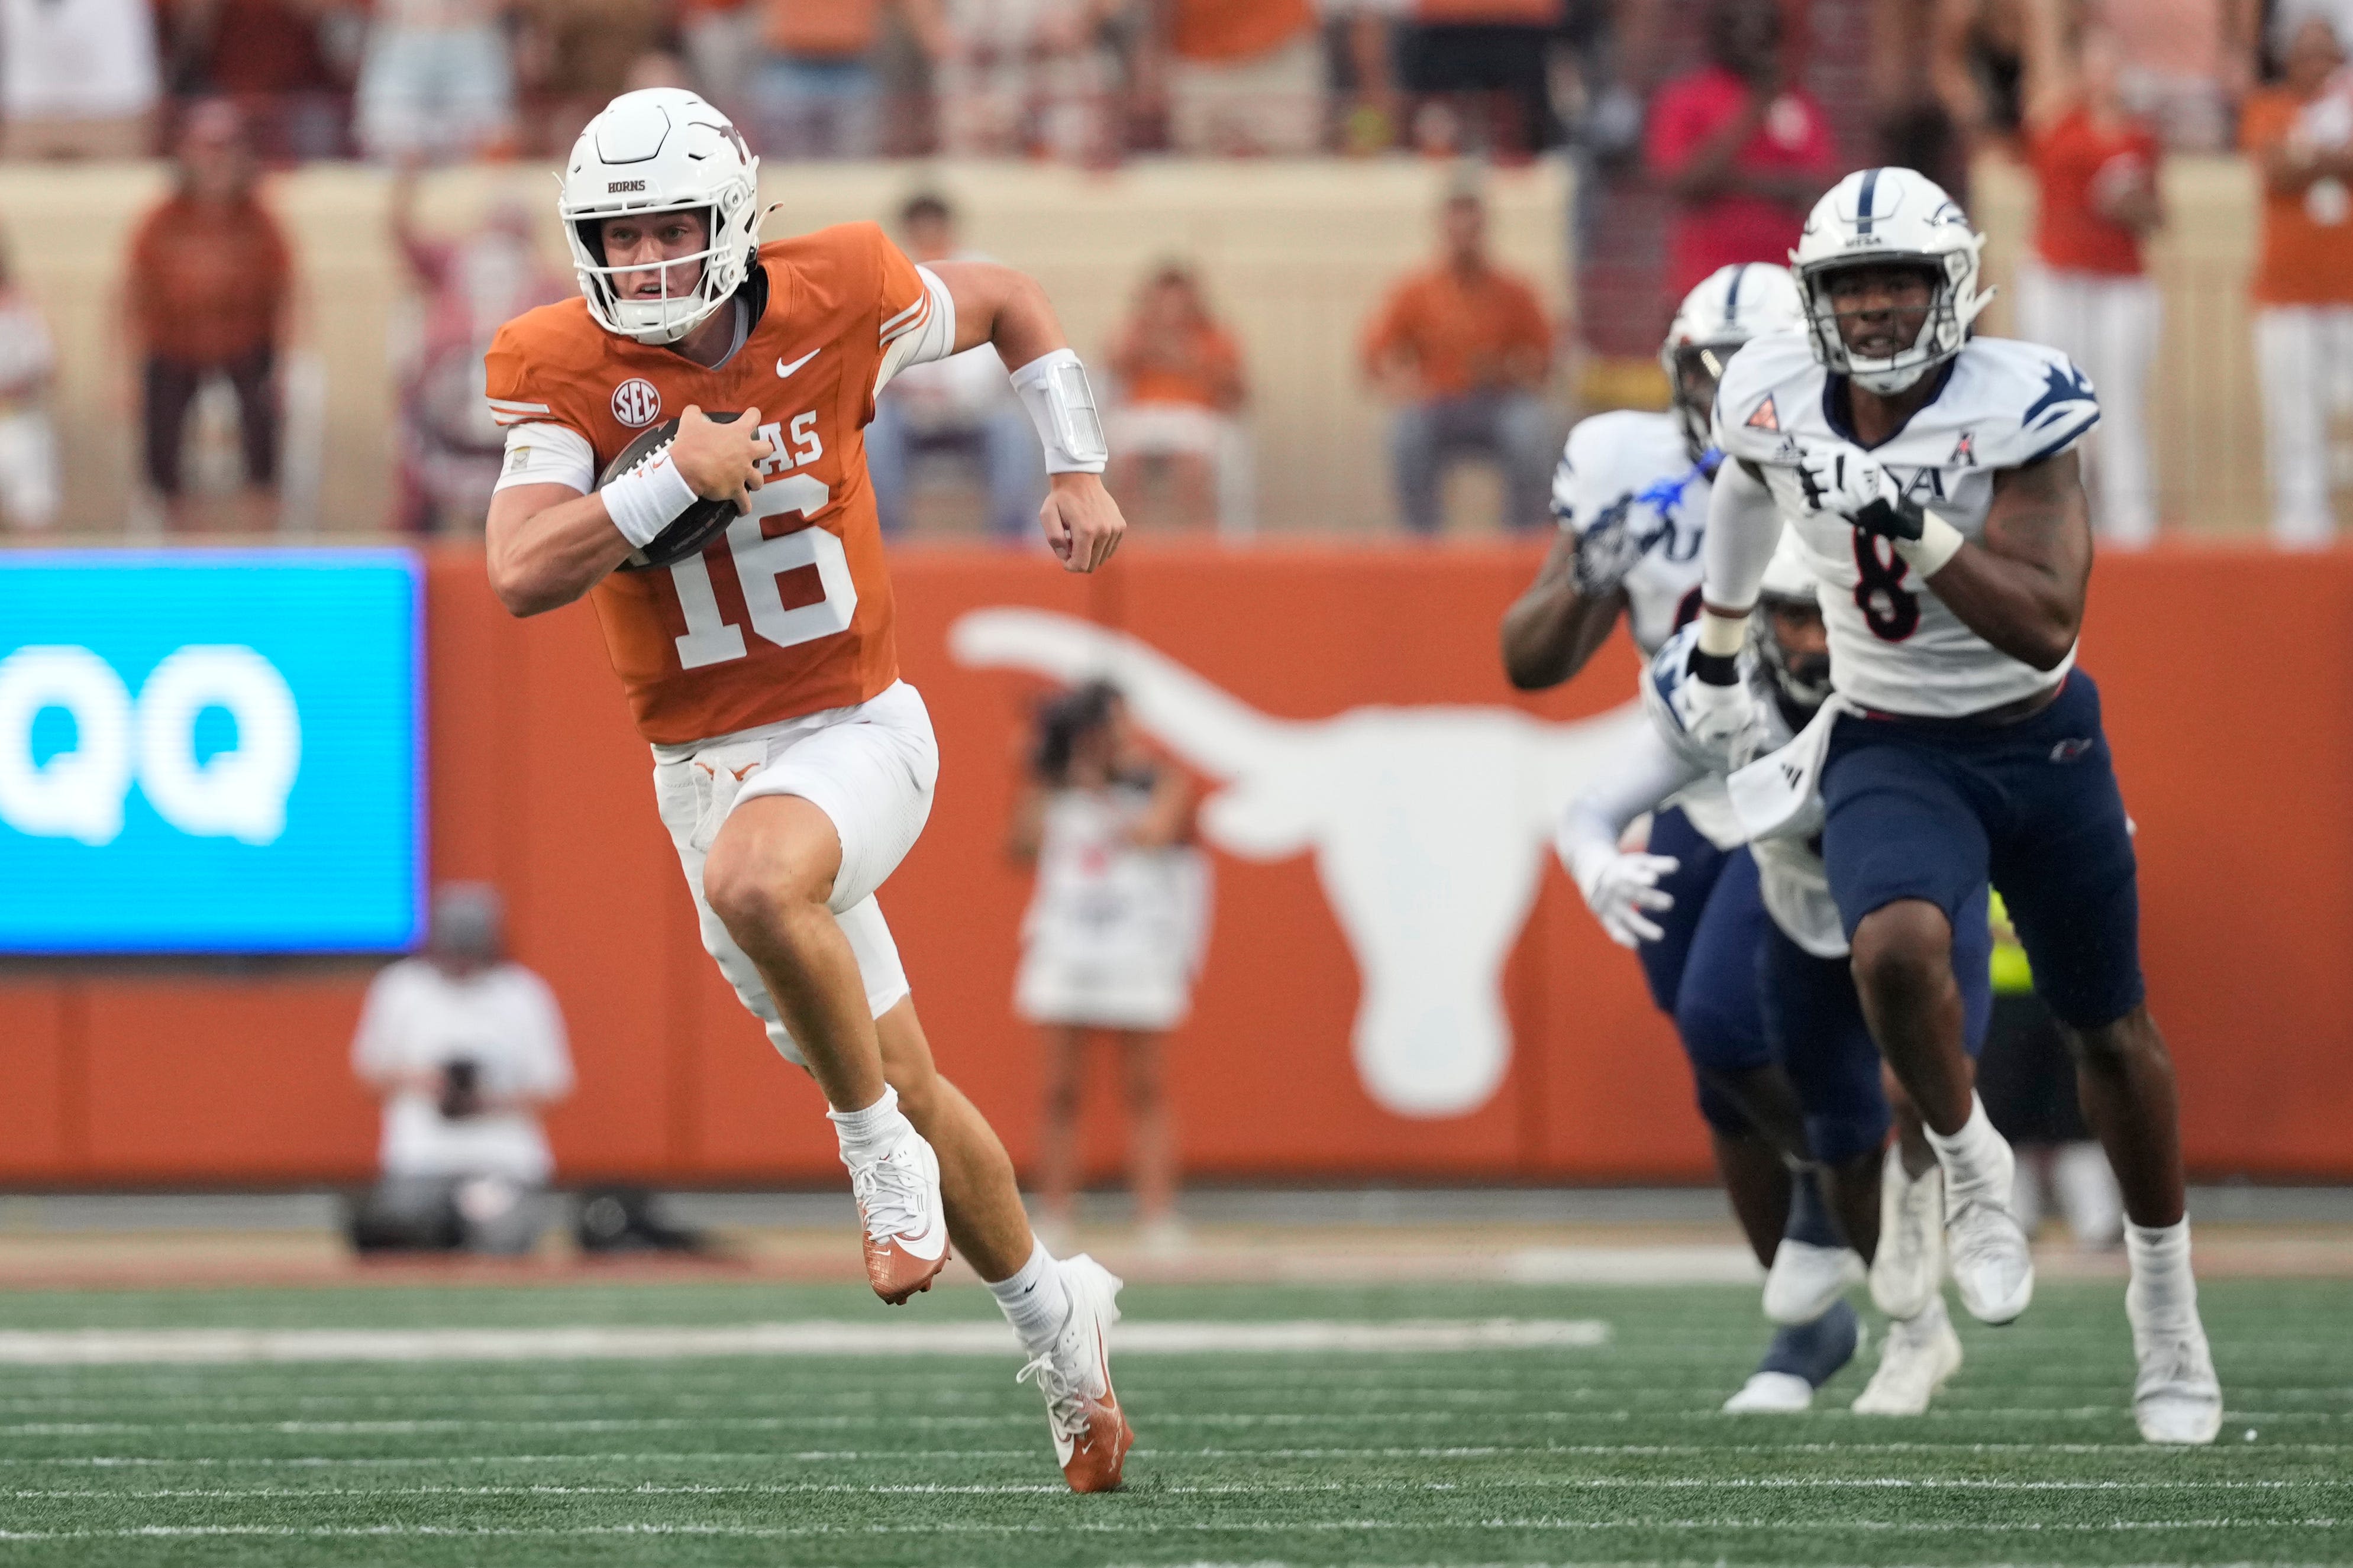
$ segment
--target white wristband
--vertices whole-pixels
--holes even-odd
[[[1907,562],[1923,579],[1930,577],[1950,561],[1967,541],[1958,530],[1933,512],[1927,512],[1922,536],[1919,540],[1897,540],[1893,542],[1894,551]]]
[[[1698,652],[1714,657],[1736,657],[1746,644],[1747,622],[1746,616],[1726,616],[1704,605],[1699,613],[1699,629],[1696,640]]]
[[[1011,380],[1037,429],[1045,453],[1045,467],[1050,473],[1074,472],[1101,473],[1107,464],[1108,449],[1092,389],[1080,357],[1068,347],[1050,352],[1012,372]]]
[[[698,500],[697,494],[669,457],[667,447],[646,459],[600,490],[614,526],[637,549],[642,550]]]

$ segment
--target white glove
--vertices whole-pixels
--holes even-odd
[[[1597,853],[1580,853],[1570,869],[1590,910],[1612,942],[1632,950],[1643,941],[1659,941],[1664,933],[1646,911],[1664,911],[1673,907],[1673,896],[1656,888],[1657,881],[1680,868],[1676,858],[1603,850]]]
[[[1720,686],[1688,673],[1675,686],[1669,706],[1687,736],[1708,753],[1722,760],[1728,767],[1743,763],[1756,752],[1769,722],[1759,700],[1745,680]]]
[[[1574,557],[1574,574],[1579,595],[1586,599],[1599,599],[1612,592],[1644,557],[1647,543],[1628,526],[1633,498],[1629,495],[1602,512],[1578,536]]]
[[[1905,541],[1919,541],[1927,520],[1925,510],[1906,497],[1903,487],[1874,457],[1850,443],[1836,442],[1810,446],[1799,466],[1799,478],[1809,501],[1816,511],[1838,514],[1866,531]]]

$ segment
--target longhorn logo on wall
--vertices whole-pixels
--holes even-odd
[[[1269,862],[1313,849],[1319,881],[1355,959],[1363,988],[1351,1037],[1359,1078],[1375,1101],[1398,1115],[1439,1119],[1473,1112],[1493,1095],[1508,1067],[1512,1038],[1501,991],[1502,968],[1529,914],[1559,816],[1613,750],[1646,722],[1634,703],[1588,720],[1550,724],[1507,708],[1364,706],[1311,722],[1264,715],[1136,638],[1051,612],[1005,608],[968,612],[949,631],[951,655],[966,667],[1017,669],[1057,681],[1107,679],[1124,690],[1136,721],[1192,768],[1222,786],[1202,806],[1201,827],[1210,844],[1241,858]]]

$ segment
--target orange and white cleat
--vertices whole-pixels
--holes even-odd
[[[883,1302],[895,1306],[929,1289],[950,1258],[936,1154],[925,1140],[910,1129],[888,1155],[849,1166],[853,1191],[862,1222],[864,1259],[871,1285]]]
[[[1115,1300],[1123,1282],[1087,1255],[1079,1255],[1060,1264],[1071,1304],[1070,1315],[1051,1347],[1027,1364],[1016,1380],[1035,1381],[1044,1396],[1058,1460],[1073,1492],[1087,1493],[1114,1490],[1121,1485],[1124,1459],[1136,1439],[1112,1386],[1108,1365],[1107,1329],[1121,1317]]]

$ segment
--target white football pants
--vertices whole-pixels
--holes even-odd
[[[2331,416],[2353,387],[2353,302],[2324,306],[2265,306],[2258,309],[2254,334],[2265,428],[2266,463],[2272,493],[2271,533],[2284,547],[2323,547],[2335,538],[2336,524],[2331,505]]]
[[[2148,278],[2056,269],[2031,260],[2021,264],[2018,316],[2021,336],[2064,351],[2092,378],[2102,418],[2084,446],[2084,470],[2094,524],[2103,542],[2129,548],[2147,545],[2155,536],[2158,520],[2147,420],[2147,379],[2153,363],[2162,314],[2158,292]]]

